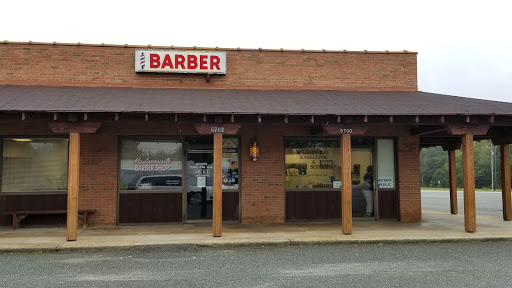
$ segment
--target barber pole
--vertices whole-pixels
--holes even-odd
[[[143,52],[142,53],[140,57],[140,63],[141,69],[144,69],[145,65],[145,56]]]

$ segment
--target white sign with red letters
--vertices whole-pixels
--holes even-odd
[[[206,51],[186,51],[164,50],[135,50],[135,72],[149,72],[172,73],[189,73],[212,74],[226,74],[226,52]]]

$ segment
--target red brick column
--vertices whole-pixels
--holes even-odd
[[[267,135],[254,137],[243,134],[241,143],[242,159],[241,208],[241,223],[280,223],[284,222],[285,213],[284,172],[284,141],[283,136],[265,134]],[[260,148],[260,156],[257,161],[253,161],[249,156],[249,145],[254,138],[256,138]]]
[[[80,180],[79,203],[79,209],[97,209],[96,213],[91,215],[89,221],[89,226],[115,226],[117,215],[117,184],[118,180],[117,176],[118,166],[118,143],[117,136],[110,133],[104,133],[100,134],[81,134]]]
[[[406,222],[421,221],[422,217],[421,212],[421,195],[420,156],[419,137],[415,136],[399,136],[397,145],[398,155],[398,183],[399,221]]]

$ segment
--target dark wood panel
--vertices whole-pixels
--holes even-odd
[[[1,209],[0,222],[2,226],[12,225],[12,216],[3,214],[10,211],[32,211],[39,210],[37,211],[52,210],[67,210],[67,194],[47,194],[45,195],[6,195],[0,196]],[[37,222],[39,224],[43,225],[47,223],[43,220],[47,217],[49,221],[48,224],[52,224],[56,222],[48,216],[36,215],[31,219],[27,219],[23,222],[25,226],[30,225],[31,221]]]
[[[182,222],[182,194],[178,193],[149,193],[133,194],[120,194],[119,199],[119,223],[146,223],[169,222]]]
[[[237,192],[223,192],[222,205],[222,219],[225,221],[238,221],[239,219],[239,193]]]
[[[318,220],[341,219],[341,191],[286,191],[286,220]],[[366,201],[362,192],[361,187],[354,186],[352,190],[352,213],[353,217],[362,217],[365,213]]]
[[[317,220],[340,219],[341,215],[341,191],[293,191],[295,192],[288,191],[286,194],[286,220]]]
[[[379,218],[382,219],[397,219],[397,195],[396,191],[380,190],[378,199],[379,203]]]

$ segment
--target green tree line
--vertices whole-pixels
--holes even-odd
[[[492,145],[492,141],[484,140],[482,141],[474,142],[475,187],[478,189],[491,189],[494,176],[494,189],[501,189],[501,162],[500,147]],[[449,188],[448,159],[448,152],[439,147],[423,148],[420,153],[421,183],[422,187],[434,187]],[[462,169],[462,151],[457,149],[456,154],[457,187],[463,188]],[[512,149],[511,151],[511,160],[512,158]]]

